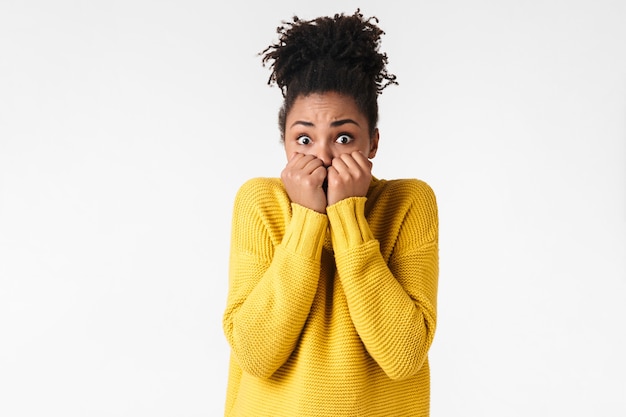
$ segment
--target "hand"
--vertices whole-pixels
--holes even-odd
[[[291,201],[300,205],[321,213],[326,213],[327,200],[325,191],[323,185],[327,175],[327,169],[325,168],[322,160],[312,155],[306,155],[298,153],[294,153],[281,173],[281,178],[289,197]]]
[[[338,157],[333,159],[331,167],[328,168],[328,182],[327,201],[329,206],[339,201],[349,197],[361,197],[366,195],[370,185],[372,177],[371,171],[372,167],[371,161],[359,151],[355,151],[349,154],[343,154]]]

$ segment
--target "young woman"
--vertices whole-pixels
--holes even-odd
[[[285,101],[279,112],[279,125],[287,160],[280,178],[254,178],[240,186],[233,209],[229,291],[222,327],[232,349],[225,415],[257,417],[350,416],[428,416],[430,395],[428,353],[435,333],[438,272],[438,221],[435,194],[425,182],[415,179],[382,180],[373,176],[371,159],[375,157],[379,143],[377,97],[387,85],[395,84],[395,76],[386,71],[387,55],[379,52],[381,31],[376,18],[365,19],[358,10],[352,15],[339,14],[307,21],[296,18],[277,29],[281,39],[263,52],[263,64],[270,64],[272,71],[269,83],[277,83]]]

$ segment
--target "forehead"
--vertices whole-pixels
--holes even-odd
[[[364,121],[365,117],[357,106],[355,101],[352,97],[334,92],[325,92],[323,93],[314,93],[307,95],[300,95],[295,101],[287,116],[287,121],[299,120],[316,121],[320,122],[337,120],[343,118],[357,119]],[[287,127],[291,124],[287,122]]]

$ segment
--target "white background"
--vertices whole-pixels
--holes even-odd
[[[419,177],[436,190],[440,209],[441,262],[438,331],[431,351],[433,416],[626,416],[626,2],[616,0],[562,1],[317,1],[303,7],[292,1],[239,2],[177,1],[0,1],[0,416],[151,416],[222,416],[229,351],[220,325],[227,291],[228,250],[232,201],[239,184],[253,176],[277,176],[285,162],[275,122],[281,94],[266,84],[269,73],[256,54],[276,39],[275,27],[295,13],[304,18],[361,8],[365,16],[377,15],[385,32],[382,45],[400,85],[387,88],[381,97],[380,149],[373,165],[378,178]]]

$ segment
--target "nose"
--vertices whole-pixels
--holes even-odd
[[[333,155],[332,150],[330,146],[325,144],[325,145],[320,146],[320,147],[316,156],[323,161],[325,167],[330,167],[332,163]]]

